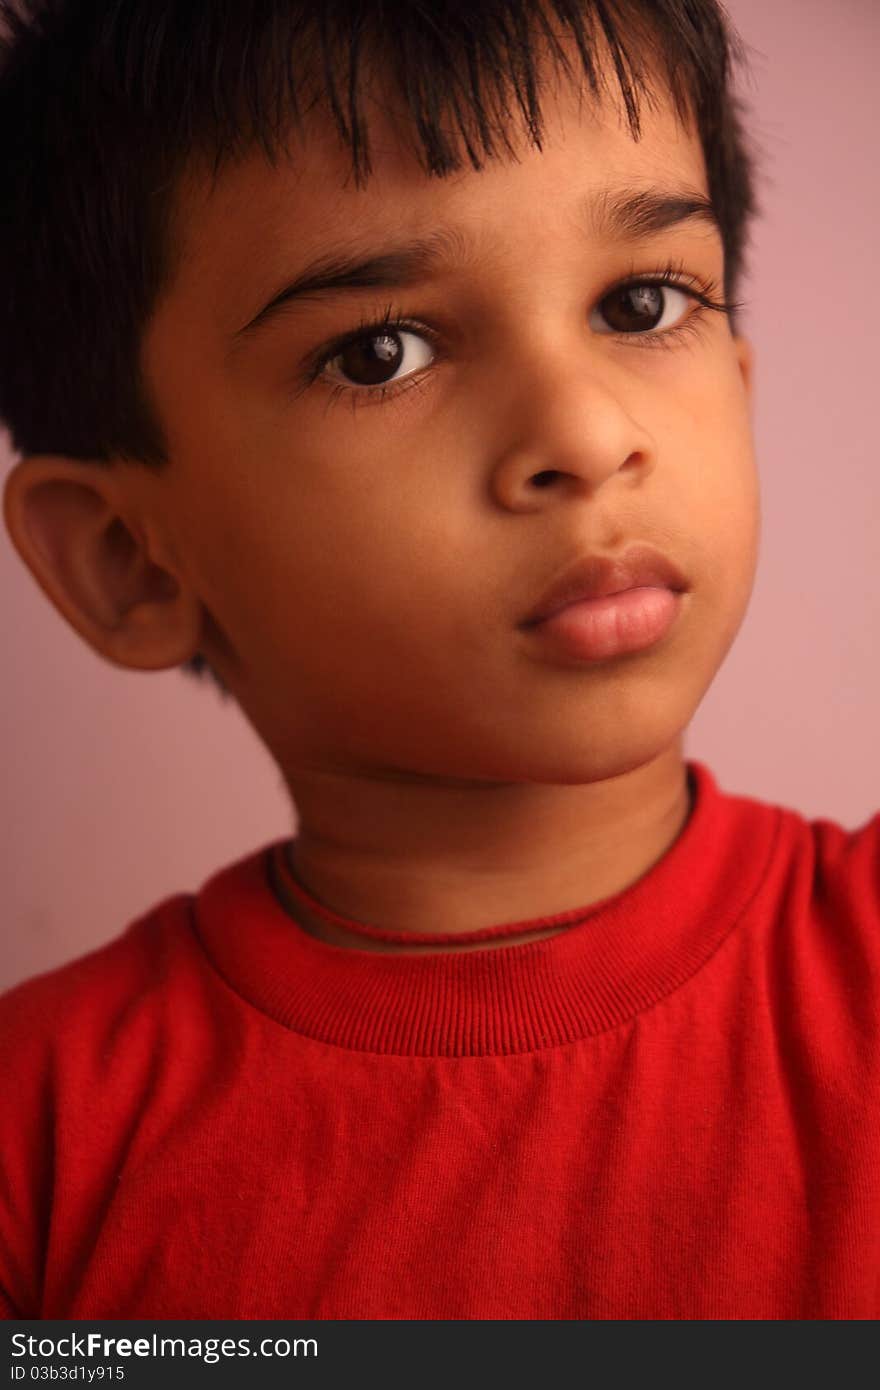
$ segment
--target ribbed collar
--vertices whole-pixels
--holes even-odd
[[[642,878],[612,897],[582,909],[517,923],[520,932],[571,919],[574,925],[540,940],[455,953],[387,954],[368,949],[332,946],[308,934],[287,912],[273,891],[271,870],[288,841],[278,840],[222,869],[205,883],[194,900],[194,927],[209,959],[234,990],[278,1023],[315,1040],[359,1051],[397,1055],[448,1056],[501,1055],[539,1050],[612,1029],[656,1003],[700,970],[740,919],[765,877],[782,818],[780,809],[752,799],[722,793],[707,766],[691,760],[686,765],[694,800],[690,816],[677,840]]]

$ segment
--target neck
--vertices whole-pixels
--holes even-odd
[[[278,892],[286,908],[305,931],[335,946],[405,953],[491,949],[554,934],[566,926],[537,926],[534,920],[589,907],[625,890],[664,856],[686,824],[692,801],[680,742],[662,756],[626,773],[579,785],[442,784],[398,776],[385,778],[316,773],[289,782],[300,822],[296,838],[287,846],[289,867],[295,881],[290,892]],[[469,935],[499,924],[522,924],[522,932],[507,932],[491,941],[467,941]],[[398,940],[378,939],[358,931],[358,923],[383,929]],[[352,924],[329,920],[322,908]]]

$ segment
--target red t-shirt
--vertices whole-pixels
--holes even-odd
[[[54,1318],[517,1319],[876,1319],[880,1308],[880,813],[856,831],[721,790],[704,764],[688,763],[695,804],[680,837],[652,869],[618,896],[552,920],[572,924],[542,940],[458,953],[389,954],[327,945],[299,928],[272,889],[284,842],[266,846],[216,873],[197,893],[168,897],[107,945],[0,997],[0,1288],[8,1316]]]

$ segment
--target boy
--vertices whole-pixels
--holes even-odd
[[[0,333],[0,408],[21,458],[4,489],[5,521],[17,550],[57,608],[99,655],[124,668],[208,673],[239,704],[278,762],[297,814],[297,834],[223,867],[201,889],[160,902],[102,949],[8,991],[0,1003],[6,1085],[0,1132],[0,1286],[7,1317],[530,1319],[871,1318],[880,1314],[877,992],[880,961],[880,815],[856,832],[722,791],[705,765],[683,759],[683,733],[741,626],[757,565],[759,501],[750,425],[751,361],[734,302],[754,199],[751,165],[729,80],[733,39],[715,2],[588,4],[58,3],[11,24],[1,83],[5,265],[15,267]]]

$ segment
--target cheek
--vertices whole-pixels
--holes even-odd
[[[683,550],[692,557],[693,592],[690,602],[695,653],[703,649],[706,659],[714,659],[728,647],[744,617],[754,582],[760,533],[760,493],[747,395],[731,344],[705,363],[699,375],[692,378],[686,410],[672,421],[663,446],[669,458],[680,448],[679,462],[675,470],[675,496],[669,495],[669,520],[681,537]]]
[[[706,362],[706,377],[693,413],[694,432],[690,451],[693,463],[692,482],[694,505],[705,529],[707,559],[718,558],[728,570],[748,572],[754,561],[760,522],[760,495],[748,399],[731,341],[727,344],[724,359]]]
[[[753,587],[757,565],[760,533],[760,498],[757,474],[749,439],[743,438],[737,451],[729,453],[723,461],[719,460],[710,499],[703,513],[705,532],[700,540],[704,566],[703,595],[723,652],[727,650],[744,618]]]
[[[292,461],[286,484],[249,498],[243,490],[224,499],[212,566],[212,588],[244,651],[258,644],[276,651],[285,650],[294,662],[338,661],[342,670],[366,651],[377,655],[383,649],[395,649],[395,632],[416,621],[429,596],[424,593],[428,573],[434,577],[452,561],[431,510],[393,488],[381,487],[353,465],[317,472],[312,459]],[[308,487],[302,478],[307,464],[310,470]]]
[[[719,429],[720,439],[717,454],[717,477],[710,494],[718,547],[731,570],[750,578],[756,562],[760,528],[760,488],[751,425],[747,415],[740,410],[730,410],[720,417],[725,422]]]

